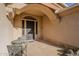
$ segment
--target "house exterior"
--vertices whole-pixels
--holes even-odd
[[[6,4],[0,3],[0,30],[0,55],[8,55],[7,45],[10,45],[12,41],[13,41],[19,38],[20,37],[21,37],[25,36],[27,40],[32,40],[39,41],[43,42],[42,41],[50,42],[48,43],[52,45],[52,46],[56,46],[60,48],[62,47],[67,48],[79,48],[79,6],[78,4],[74,6],[70,7],[68,7],[61,3],[60,4],[54,3],[44,3],[30,4],[24,3],[26,4]]]

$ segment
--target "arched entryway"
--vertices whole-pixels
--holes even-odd
[[[26,30],[27,27],[29,27],[27,26],[29,24],[29,26],[33,30],[31,33],[32,33],[33,36],[32,37],[33,39],[36,39],[38,37],[38,38],[42,38],[43,37],[43,24],[42,23],[46,21],[43,21],[45,17],[46,19],[48,19],[52,24],[55,24],[58,23],[59,19],[57,18],[57,15],[53,13],[53,11],[51,9],[45,6],[40,4],[30,4],[30,5],[26,6],[18,10],[17,10],[17,12],[16,12],[18,16],[15,18],[21,20],[22,22],[25,22],[25,23],[23,23],[25,25],[24,27],[26,28],[22,30],[22,32],[24,35],[27,35],[28,30]],[[37,27],[35,27],[36,25],[34,25],[38,18],[40,20],[38,23],[40,23],[40,24],[38,24],[38,26]],[[29,17],[26,17],[26,15],[34,16],[34,17],[30,17],[31,18],[31,20],[28,19]],[[36,32],[36,29],[35,28],[39,27],[38,28],[40,28],[38,29],[38,34],[35,33]],[[36,20],[33,20],[33,18],[36,19]],[[22,21],[22,20],[25,20],[25,21]],[[34,26],[31,26],[31,25],[34,25]],[[23,18],[25,17],[26,19]],[[29,20],[28,22],[27,20]],[[29,23],[31,23],[30,25]],[[24,30],[24,32],[23,31]],[[36,17],[36,18],[35,17]],[[40,18],[40,19],[39,18]],[[15,20],[16,21],[16,20]],[[19,25],[18,25],[19,26]],[[22,26],[23,27],[23,26]],[[34,30],[33,30],[34,29]],[[35,33],[35,34],[34,33]],[[31,37],[30,37],[31,38]]]

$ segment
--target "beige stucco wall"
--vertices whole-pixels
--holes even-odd
[[[61,22],[57,24],[53,24],[49,21],[47,17],[43,17],[43,21],[42,19],[43,23],[42,22],[43,26],[43,28],[42,26],[43,30],[43,37],[46,41],[46,39],[50,41],[55,41],[64,43],[72,45],[79,47],[79,12],[75,13],[74,14],[62,17]]]
[[[13,28],[12,30],[13,26],[12,27],[11,23],[8,19],[5,14],[6,14],[6,12],[5,8],[3,4],[0,4],[0,55],[8,55],[7,47],[8,43],[9,45],[10,43],[13,39],[13,30],[12,32]]]
[[[14,19],[14,26],[13,31],[15,41],[17,38],[22,36],[22,22],[20,18],[16,18],[18,19]]]
[[[10,42],[16,39],[21,36],[22,32],[21,34],[22,31],[21,28],[15,28],[11,22],[6,16],[6,10],[4,4],[0,4],[0,56],[3,55],[8,55],[7,45],[10,45],[12,43]],[[17,23],[19,23],[18,21]]]

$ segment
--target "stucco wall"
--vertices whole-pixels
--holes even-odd
[[[14,25],[13,32],[14,30],[13,34],[14,32],[14,37],[15,41],[17,38],[22,36],[22,21],[18,18],[19,19],[15,19],[14,21]]]
[[[62,17],[61,22],[57,24],[53,24],[49,21],[47,17],[43,17],[43,21],[42,19],[43,23],[42,22],[43,26],[43,28],[42,26],[43,30],[43,37],[46,41],[46,39],[50,41],[56,41],[68,44],[73,45],[79,47],[79,12],[75,13],[74,14]]]
[[[20,32],[22,31],[21,28],[15,28],[12,24],[10,20],[6,17],[6,10],[4,4],[0,4],[0,56],[3,55],[8,55],[7,45],[10,45],[12,43],[10,42],[16,39],[21,36],[22,33]]]
[[[7,47],[8,43],[9,45],[10,43],[13,39],[13,30],[12,32],[13,28],[12,30],[13,26],[12,27],[11,23],[8,19],[5,14],[6,14],[6,12],[5,8],[3,4],[0,4],[0,55],[8,55]]]

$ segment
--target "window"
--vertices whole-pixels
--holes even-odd
[[[65,3],[64,5],[68,6],[66,7],[70,7],[76,5],[78,4],[76,3]]]

